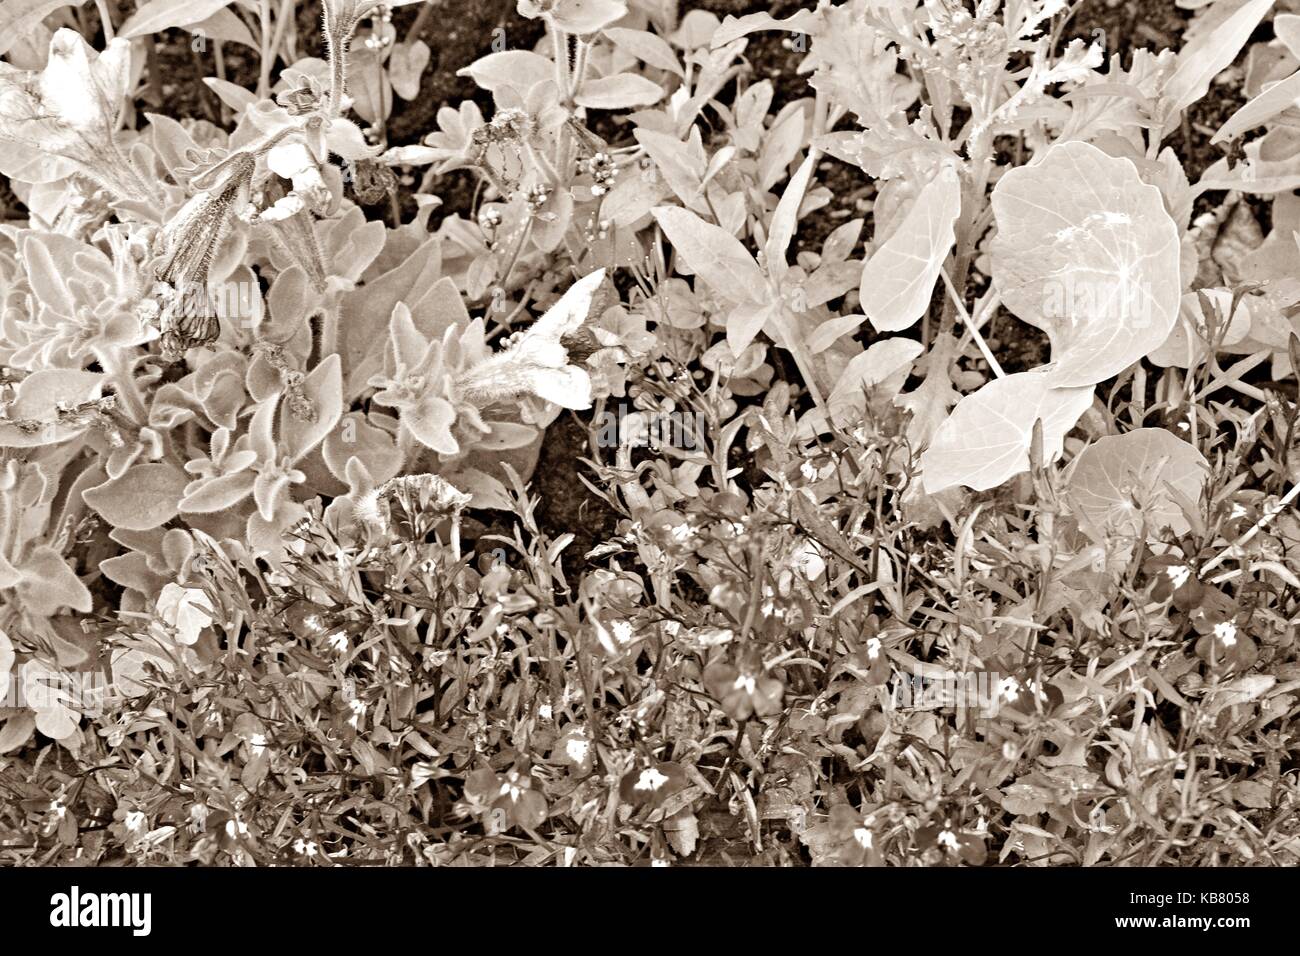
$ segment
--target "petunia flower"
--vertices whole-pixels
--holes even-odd
[[[455,384],[459,393],[481,407],[524,394],[531,394],[563,407],[577,410],[589,408],[592,402],[592,383],[589,373],[583,368],[571,362],[569,351],[561,340],[577,331],[587,319],[595,293],[604,278],[604,270],[600,269],[577,281],[545,315],[517,337],[509,347],[468,369],[458,377]]]
[[[190,646],[196,643],[203,629],[211,625],[215,613],[210,600],[202,590],[184,587],[173,582],[164,586],[157,600],[156,611],[162,622],[167,625],[176,641],[183,645]]]
[[[24,181],[43,182],[61,178],[74,171],[83,173],[120,197],[143,201],[153,198],[153,191],[119,150],[114,137],[130,82],[130,42],[117,37],[108,43],[103,53],[96,53],[75,30],[61,28],[51,37],[46,67],[41,71],[24,71],[0,61],[0,140],[8,144],[0,161],[0,171]]]

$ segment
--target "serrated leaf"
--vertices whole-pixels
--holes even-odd
[[[921,459],[924,491],[933,494],[959,484],[978,491],[993,488],[1029,468],[1029,452],[1035,421],[1042,418],[1044,461],[1053,461],[1062,453],[1064,437],[1092,403],[1093,387],[1053,388],[1047,375],[1039,370],[997,378],[961,400],[938,429]]]
[[[860,295],[863,311],[878,331],[898,331],[910,327],[924,314],[930,303],[935,282],[954,241],[954,224],[960,212],[961,186],[956,170],[946,165],[922,190],[901,224],[873,254],[863,267]]]
[[[1066,495],[1073,506],[1083,512],[1094,526],[1109,533],[1131,537],[1139,534],[1144,518],[1149,529],[1155,533],[1166,527],[1181,535],[1190,529],[1178,503],[1166,490],[1172,486],[1182,497],[1197,501],[1210,471],[1208,462],[1194,446],[1161,428],[1141,428],[1123,435],[1103,437],[1080,453],[1073,466]],[[1148,506],[1144,515],[1132,503],[1136,494]]]
[[[1130,160],[1113,158],[1086,142],[1069,142],[1053,146],[1039,162],[1007,172],[992,192],[992,203],[999,231],[992,245],[992,277],[1005,305],[1021,319],[1045,331],[1052,343],[1052,383],[1062,387],[1093,385],[1111,377],[1164,343],[1176,319],[1181,296],[1179,231],[1165,209],[1159,189],[1143,182]]]

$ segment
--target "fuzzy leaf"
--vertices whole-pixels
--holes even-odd
[[[294,403],[282,400],[280,411],[281,448],[293,462],[297,462],[317,446],[334,427],[342,413],[342,376],[339,355],[333,354],[324,359],[303,381],[303,394],[312,407],[315,416],[308,422],[294,414]]]
[[[4,54],[11,46],[20,41],[41,21],[51,13],[62,7],[75,4],[79,5],[85,0],[6,0],[0,7],[0,55]]]
[[[553,77],[553,67],[551,61],[537,53],[521,50],[506,50],[484,56],[469,66],[458,71],[457,76],[469,76],[480,88],[494,93],[500,88],[511,87],[521,92],[526,92],[536,83]]]
[[[66,606],[83,613],[89,613],[92,608],[92,599],[89,591],[68,565],[62,554],[48,545],[40,545],[24,559],[21,568],[24,580],[16,587],[21,603],[30,611],[40,616],[51,617],[62,607]]]
[[[878,331],[897,331],[910,327],[924,314],[930,303],[935,282],[954,241],[954,224],[960,211],[961,187],[955,170],[946,165],[922,190],[902,223],[874,253],[863,268],[860,295],[863,310]]]
[[[655,34],[648,31],[623,28],[609,28],[604,31],[605,37],[614,43],[616,47],[650,65],[673,73],[680,77],[684,75],[682,67],[676,55],[667,41]]]
[[[101,374],[71,369],[43,369],[32,373],[17,386],[15,399],[7,408],[8,417],[13,420],[38,421],[45,426],[34,432],[26,432],[11,424],[0,423],[0,447],[31,447],[64,441],[80,433],[85,427],[69,427],[57,423],[59,405],[73,406],[99,398],[105,377]]]
[[[185,474],[168,463],[147,463],[134,465],[119,478],[85,490],[82,494],[83,500],[91,507],[111,526],[132,531],[144,531],[158,527],[176,516],[179,511],[179,503],[189,480]]]
[[[1030,446],[1036,419],[1042,419],[1044,458],[1050,462],[1061,454],[1064,437],[1092,403],[1093,388],[1054,388],[1045,372],[1031,371],[995,379],[961,400],[939,428],[921,458],[924,490],[931,495],[958,484],[977,490],[987,490],[1028,469]]]

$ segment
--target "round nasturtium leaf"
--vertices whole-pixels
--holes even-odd
[[[1144,521],[1150,532],[1156,533],[1167,527],[1180,535],[1191,529],[1178,502],[1179,497],[1195,502],[1199,499],[1210,466],[1194,446],[1162,428],[1141,428],[1123,435],[1103,437],[1080,453],[1071,472],[1067,495],[1071,504],[1098,532],[1131,537],[1140,534]]]
[[[1051,341],[1052,384],[1063,387],[1095,385],[1124,369],[1164,343],[1178,315],[1181,293],[1179,229],[1164,208],[1159,188],[1143,182],[1131,161],[1110,156],[1086,142],[1054,144],[1039,162],[1007,172],[991,193],[998,229],[992,248],[992,278],[1004,304],[1021,319],[1045,331]]]

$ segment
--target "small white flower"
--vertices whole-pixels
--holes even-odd
[[[147,818],[145,814],[137,810],[134,810],[127,813],[124,818],[123,823],[128,832],[139,833],[143,831],[147,823]]]
[[[575,763],[582,763],[586,761],[590,748],[590,743],[585,739],[581,737],[572,737],[565,743],[565,755]]]
[[[960,846],[957,836],[950,829],[943,829],[940,833],[937,839],[938,844],[950,850],[955,851],[959,850]]]
[[[251,750],[254,755],[259,755],[265,751],[267,746],[267,738],[265,734],[261,733],[254,733],[250,735],[248,742]]]
[[[871,849],[873,845],[873,836],[872,831],[864,827],[856,827],[852,835],[856,842],[864,849]]]
[[[618,620],[611,623],[611,630],[616,641],[621,644],[626,644],[632,641],[634,637],[634,630],[630,622],[623,620]]]
[[[1225,647],[1233,647],[1237,642],[1237,625],[1232,621],[1224,621],[1215,625],[1213,631],[1215,638],[1222,642]]]
[[[315,841],[307,840],[300,837],[295,842],[293,846],[294,850],[297,854],[311,858],[316,856],[318,852],[318,846]]]
[[[248,827],[243,821],[236,817],[228,821],[225,826],[225,831],[228,837],[235,839],[241,836],[249,834]]]
[[[1171,565],[1166,568],[1166,573],[1175,589],[1182,588],[1190,578],[1191,574],[1191,569],[1184,565]]]
[[[996,699],[1012,700],[1019,694],[1019,682],[1013,677],[1007,677],[1000,680],[996,690]]]
[[[341,631],[337,631],[326,638],[326,643],[330,650],[336,653],[341,654],[347,651],[348,647],[348,641],[345,632]]]
[[[656,791],[668,782],[669,778],[653,767],[649,767],[643,770],[634,786],[635,791]]]
[[[867,650],[868,658],[873,661],[879,658],[882,648],[882,644],[879,638],[873,637],[867,640]]]
[[[63,819],[67,812],[67,807],[60,801],[56,799],[50,802],[49,811],[53,817],[59,820]]]
[[[743,674],[737,677],[733,685],[733,689],[744,690],[746,693],[751,695],[755,693],[756,687],[755,679],[751,676]]]

